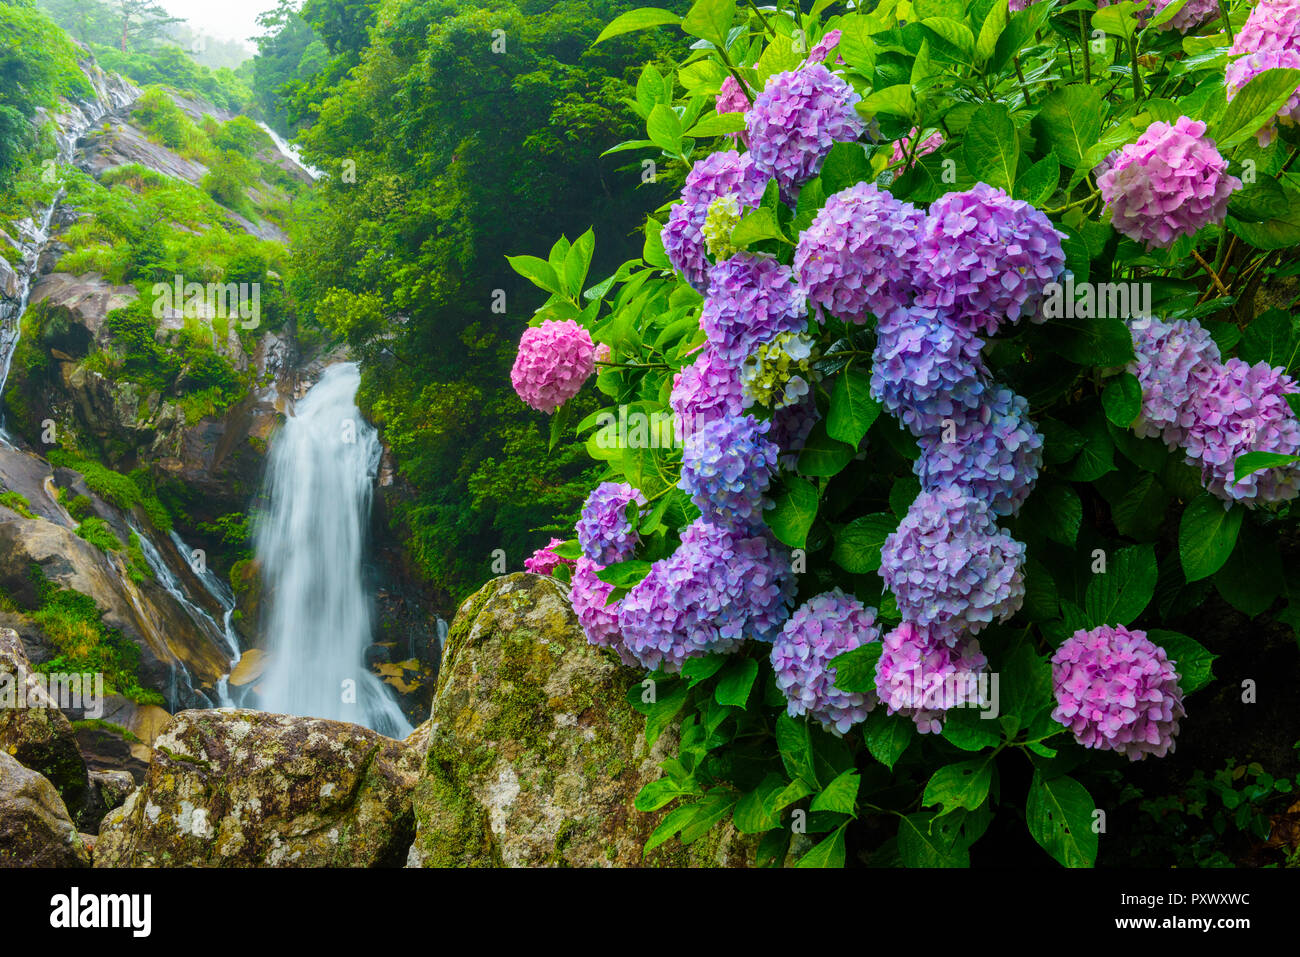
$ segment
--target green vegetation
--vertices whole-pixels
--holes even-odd
[[[0,493],[0,505],[8,508],[27,519],[35,519],[36,515],[31,510],[29,501],[19,492],[10,490]]]
[[[86,541],[106,552],[121,552],[124,548],[123,544],[106,520],[96,517],[89,517],[82,521],[75,530],[77,535]]]
[[[172,524],[170,516],[150,484],[147,470],[138,470],[129,476],[116,472],[100,463],[63,449],[52,449],[46,456],[51,465],[72,469],[80,473],[91,490],[102,498],[128,513],[138,504],[156,527],[164,531],[170,531]],[[85,497],[78,496],[68,508],[72,512]],[[92,519],[82,518],[83,524]]]

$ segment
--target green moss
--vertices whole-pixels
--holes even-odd
[[[0,494],[0,506],[5,506],[26,519],[33,519],[37,517],[31,510],[29,501],[20,493],[16,491],[6,491]]]
[[[100,719],[85,719],[71,722],[74,730],[93,729],[108,731],[121,737],[130,743],[142,743],[140,738],[128,729],[120,725]]]
[[[106,521],[97,517],[89,517],[80,523],[75,531],[78,536],[107,553],[123,551],[124,547],[117,535]]]
[[[140,480],[146,480],[148,473],[138,470],[130,476],[123,475],[99,463],[62,449],[52,449],[46,456],[52,465],[68,468],[80,473],[90,489],[102,498],[126,512],[138,505],[142,508],[156,527],[168,532],[172,526],[171,517],[152,489],[143,488]]]

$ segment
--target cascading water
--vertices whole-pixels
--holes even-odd
[[[287,157],[313,180],[319,179],[321,174],[319,170],[304,163],[296,146],[288,142],[264,122],[258,122],[259,127],[268,134],[279,151]]]
[[[412,728],[381,681],[365,667],[363,657],[372,633],[370,597],[363,582],[362,565],[373,490],[381,450],[376,431],[361,418],[354,403],[361,376],[355,363],[332,365],[300,402],[272,443],[264,491],[267,508],[256,534],[256,553],[262,572],[267,605],[263,621],[270,663],[262,679],[261,707],[271,711],[356,722],[393,737],[403,738]]]

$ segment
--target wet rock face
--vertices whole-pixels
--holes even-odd
[[[25,767],[0,749],[0,868],[37,867],[86,867],[90,862],[89,852],[78,834],[56,789],[45,777]]]
[[[95,851],[95,866],[396,866],[404,862],[414,829],[410,798],[418,773],[418,755],[403,743],[348,723],[239,710],[181,712],[155,741],[153,759],[143,785],[104,819]]]

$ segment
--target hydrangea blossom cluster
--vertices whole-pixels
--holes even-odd
[[[882,317],[877,327],[877,342],[872,362],[871,394],[916,436],[941,432],[945,420],[968,410],[978,409],[990,384],[990,378],[981,356],[982,342],[967,330],[949,323],[932,307],[917,306],[910,308],[900,307]]]
[[[1227,89],[1227,98],[1230,102],[1250,80],[1269,69],[1281,68],[1300,69],[1300,50],[1272,48],[1251,53],[1230,62],[1226,68],[1225,80]],[[1261,147],[1269,147],[1277,131],[1277,123],[1293,127],[1300,118],[1300,86],[1272,119],[1257,131],[1256,140]]]
[[[1232,56],[1267,50],[1300,49],[1300,0],[1260,0],[1251,11],[1245,24],[1236,34],[1234,42],[1228,53]]]
[[[1191,236],[1207,225],[1223,223],[1225,219],[1230,195],[1242,186],[1241,180],[1227,173],[1227,162],[1207,135],[1205,123],[1182,116],[1172,125],[1162,121],[1153,122],[1135,143],[1124,146],[1109,168],[1098,176],[1097,183],[1117,231],[1151,248],[1169,248],[1180,236]]]
[[[742,387],[737,369],[710,347],[705,347],[693,364],[675,374],[669,404],[674,414],[677,434],[685,440],[692,432],[715,419],[740,415],[744,407]]]
[[[692,500],[706,517],[720,525],[737,528],[760,522],[764,502],[764,496],[776,467],[780,448],[767,437],[771,422],[758,420],[752,415],[719,418],[693,431],[686,439],[679,487],[691,495]]]
[[[875,703],[874,695],[844,692],[834,686],[835,670],[829,664],[836,656],[881,638],[881,630],[876,624],[876,609],[864,607],[861,602],[837,589],[812,597],[795,611],[773,643],[770,655],[777,685],[787,698],[787,713],[791,716],[811,715],[830,731],[841,735],[854,725],[863,721]]]
[[[1220,16],[1219,0],[1187,0],[1180,10],[1169,20],[1156,28],[1162,30],[1174,29],[1181,33],[1186,33],[1206,22]],[[1174,0],[1154,0],[1151,15],[1153,16],[1163,11]]]
[[[805,61],[805,65],[824,62],[839,45],[842,35],[842,31],[838,29],[833,29],[826,32],[818,42],[812,47]],[[844,59],[837,55],[837,62],[842,63]]]
[[[721,358],[737,364],[745,359],[758,345],[770,341],[783,332],[802,332],[806,325],[806,296],[790,269],[773,258],[747,253],[740,253],[716,265],[710,273],[708,296],[702,311],[700,323],[711,345]]]
[[[620,603],[606,604],[613,589],[612,585],[602,581],[596,576],[601,567],[584,556],[578,559],[574,568],[570,585],[570,603],[590,644],[621,651],[621,638],[619,626]]]
[[[680,203],[673,205],[661,234],[665,252],[670,262],[697,291],[704,292],[708,287],[710,265],[706,253],[706,242],[703,229],[711,204],[720,197],[733,195],[742,212],[757,208],[761,201],[769,175],[758,170],[750,154],[740,154],[734,151],[721,151],[710,155],[694,164],[686,179]]]
[[[813,63],[798,69],[772,75],[746,115],[746,129],[755,165],[767,175],[776,178],[786,202],[792,202],[801,184],[818,175],[825,156],[836,142],[852,142],[862,135],[865,126],[854,107],[861,98],[845,80],[833,74],[822,63]]]
[[[893,593],[904,620],[923,626],[934,626],[956,634],[963,630],[976,632],[995,620],[1006,620],[1020,608],[1025,592],[1022,568],[1025,547],[998,528],[986,504],[951,487],[920,493],[897,528],[884,542],[880,575]]]
[[[950,311],[949,320],[981,333],[994,334],[1002,323],[1026,317],[1035,322],[1043,321],[1039,310],[1048,285],[1059,281],[1064,271],[1063,233],[1057,231],[1045,214],[1028,202],[1013,199],[1004,191],[981,182],[969,190],[949,193],[934,202],[923,224],[916,259],[922,301]]]
[[[1300,466],[1293,463],[1257,471],[1237,481],[1234,474],[1236,459],[1248,452],[1300,453],[1300,423],[1285,397],[1300,391],[1300,387],[1281,370],[1262,361],[1253,366],[1235,357],[1221,363],[1219,350],[1206,330],[1194,321],[1163,322],[1150,318],[1130,321],[1136,359],[1128,366],[1142,387],[1142,410],[1133,427],[1139,436],[1159,436],[1171,447],[1182,446],[1189,463],[1201,469],[1204,487],[1227,503],[1239,501],[1248,506],[1293,499],[1300,493]]]
[[[747,407],[757,404],[774,410],[800,403],[807,396],[812,395],[809,381],[814,350],[814,340],[805,334],[781,333],[770,342],[760,345],[744,362],[740,374],[744,403]]]
[[[795,587],[789,559],[765,531],[744,532],[721,528],[701,518],[682,532],[682,545],[673,555],[654,564],[649,574],[621,600],[618,618],[623,652],[645,668],[677,672],[685,660],[711,653],[733,652],[749,636],[770,642],[787,616]]]
[[[511,381],[519,397],[532,408],[550,414],[577,394],[595,369],[595,347],[588,331],[575,321],[571,320],[548,320],[523,332],[511,374]]]
[[[1043,461],[1043,438],[1028,415],[1028,402],[1004,386],[990,388],[977,408],[960,408],[942,428],[922,434],[918,441],[922,453],[913,466],[923,489],[956,488],[981,501],[995,514],[1005,516],[1015,515],[1031,493]]]
[[[558,538],[552,538],[548,544],[542,548],[537,549],[532,556],[524,560],[524,567],[526,571],[536,574],[550,576],[554,574],[555,569],[563,565],[573,567],[575,563],[572,559],[566,559],[556,554],[555,549],[558,545],[563,544],[563,540]]]
[[[881,316],[909,302],[920,228],[924,216],[912,204],[900,201],[874,184],[862,182],[831,196],[799,239],[794,258],[794,269],[814,306],[848,322],[864,323],[869,312]]]
[[[733,113],[745,113],[750,107],[750,100],[748,95],[735,78],[729,74],[722,82],[719,92],[715,98],[715,109],[718,114]],[[741,134],[731,134],[736,137]]]
[[[934,152],[944,144],[944,138],[941,132],[936,130],[917,145],[912,159],[914,163],[922,157]],[[919,136],[920,132],[917,127],[913,127],[904,139],[894,142],[891,158],[891,163],[898,163],[904,161],[913,141]]]
[[[1195,397],[1206,393],[1221,358],[1219,349],[1208,332],[1195,321],[1180,320],[1168,323],[1149,317],[1130,319],[1129,326],[1134,344],[1135,357],[1126,370],[1137,378],[1142,390],[1142,409],[1133,427],[1140,437],[1160,437],[1171,448],[1184,444],[1193,417]]]
[[[900,713],[911,717],[920,733],[941,733],[944,712],[955,707],[981,705],[985,703],[979,689],[978,676],[988,665],[976,639],[952,639],[952,634],[943,630],[904,622],[884,637],[882,651],[876,670],[876,693],[890,715]]]
[[[731,240],[733,230],[741,219],[740,205],[733,193],[716,199],[710,204],[701,230],[708,253],[717,261],[721,261],[735,254],[738,250]]]
[[[1082,747],[1116,751],[1136,762],[1151,754],[1161,757],[1174,750],[1180,719],[1185,715],[1178,675],[1163,649],[1151,642],[1143,631],[1131,631],[1123,626],[1104,625],[1089,631],[1080,630],[1060,646],[1052,658],[1054,691],[1057,705],[1051,716],[1072,732]]]
[[[627,483],[603,482],[590,493],[584,504],[581,515],[576,524],[576,531],[579,544],[585,557],[602,567],[631,559],[640,540],[639,534],[631,525],[626,514],[627,507],[632,501],[644,506],[647,502],[641,492]]]

